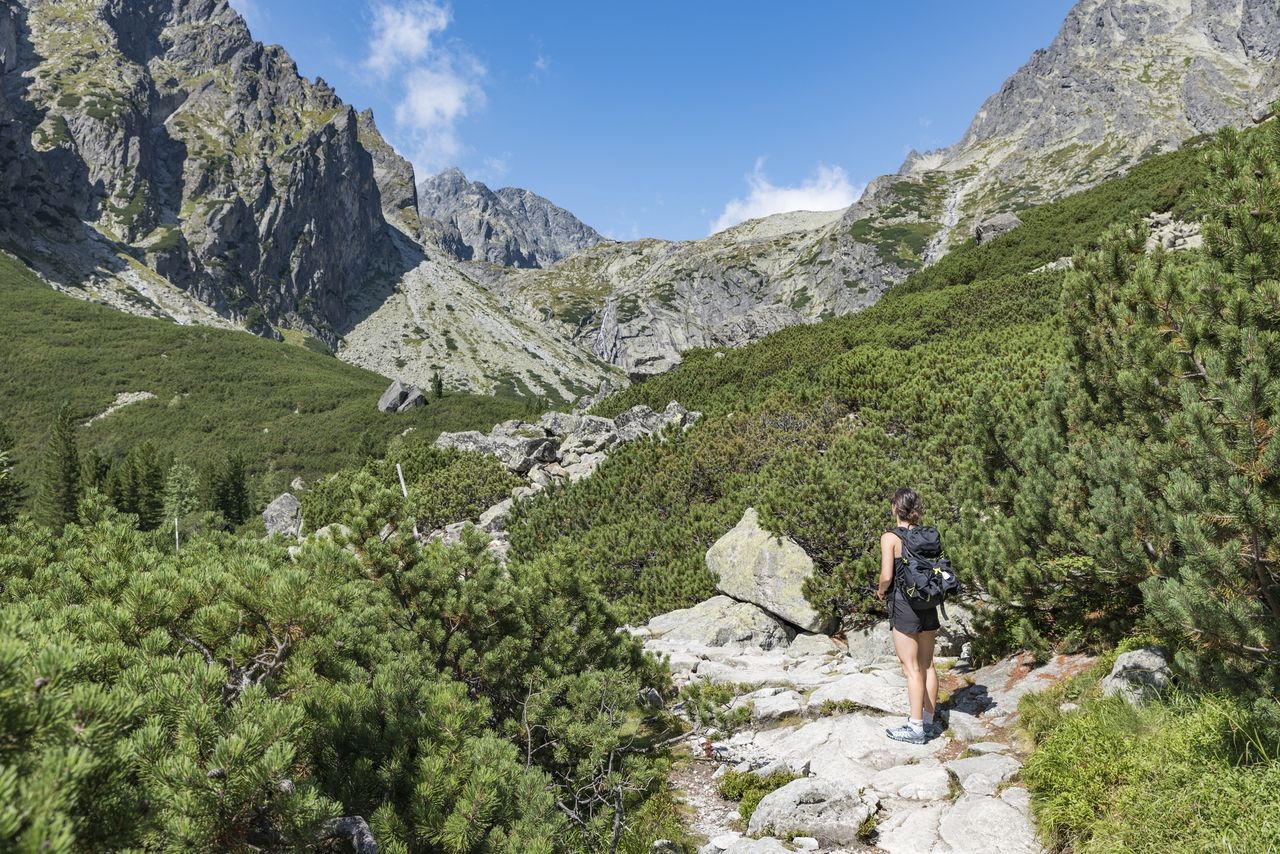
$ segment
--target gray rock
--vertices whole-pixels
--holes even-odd
[[[651,635],[668,642],[674,641],[716,647],[729,645],[758,647],[765,650],[788,645],[795,631],[758,607],[749,603],[736,601],[726,596],[717,596],[691,607],[656,616],[645,626]]]
[[[769,833],[810,836],[826,846],[856,844],[858,831],[864,821],[876,812],[879,798],[869,792],[860,792],[857,787],[831,780],[807,778],[795,780],[768,794],[760,801],[748,825],[748,832],[757,835]]]
[[[507,498],[483,512],[479,517],[477,527],[484,531],[491,533],[505,530],[507,518],[514,504],[514,498]]]
[[[1021,221],[1015,213],[1005,211],[994,215],[976,224],[973,230],[975,240],[980,244],[988,241],[1021,225]]]
[[[913,764],[896,765],[877,772],[868,783],[869,788],[884,797],[911,800],[935,801],[947,798],[950,791],[950,774],[935,758],[926,757]]]
[[[908,710],[905,678],[895,672],[886,670],[869,673],[855,673],[847,675],[819,688],[810,695],[807,705],[809,711],[819,710],[827,703],[852,703],[857,706],[888,713],[906,714]]]
[[[394,413],[399,411],[401,405],[405,400],[408,394],[407,387],[399,380],[394,380],[383,393],[377,404],[379,410],[388,413]]]
[[[263,511],[262,516],[269,536],[276,535],[295,537],[299,536],[301,521],[301,505],[298,499],[290,493],[286,492],[274,499]]]
[[[995,793],[999,784],[1013,777],[1021,767],[1021,762],[1011,757],[996,752],[954,760],[945,763],[945,768],[954,775],[965,792],[981,795],[991,795]]]
[[[1159,647],[1145,647],[1127,652],[1118,656],[1110,673],[1100,681],[1100,688],[1104,696],[1120,695],[1132,705],[1141,705],[1157,697],[1169,688],[1172,682],[1172,674],[1167,662],[1164,650]]]
[[[580,420],[580,415],[555,412],[546,412],[539,420],[538,424],[549,435],[563,438],[573,434]]]
[[[804,836],[797,836],[792,839],[792,844],[796,850],[803,851],[815,851],[819,849],[820,844],[816,838]]]
[[[662,414],[654,412],[650,407],[643,405],[638,405],[619,414],[613,421],[620,440],[624,442],[648,436],[662,429],[667,421]]]
[[[766,688],[735,699],[731,704],[730,708],[750,707],[752,722],[775,720],[800,713],[804,707],[804,698],[795,690],[784,690],[776,688]]]
[[[460,170],[452,168],[423,182],[418,189],[421,214],[455,228],[460,240],[454,251],[460,260],[480,260],[505,266],[534,268],[548,266],[580,250],[598,244],[603,238],[568,212],[534,193],[519,188],[505,188],[493,191],[482,183],[468,181]]]
[[[968,744],[968,750],[973,753],[977,754],[1000,753],[1007,753],[1010,749],[1008,745],[1000,742],[980,742]]]
[[[637,699],[638,704],[644,706],[654,709],[662,709],[665,704],[663,697],[657,690],[651,687],[646,687],[639,692]]]
[[[779,539],[761,527],[755,509],[748,508],[739,524],[713,544],[706,556],[707,567],[717,580],[717,588],[734,598],[756,604],[773,614],[806,631],[829,633],[835,628],[835,620],[829,616],[819,614],[808,602],[803,593],[804,582],[814,574],[814,563],[801,547],[789,539]]]
[[[421,389],[415,386],[410,386],[404,400],[400,405],[397,411],[404,412],[427,405],[428,399]]]
[[[1016,807],[999,798],[979,795],[966,794],[942,814],[938,823],[938,845],[936,849],[961,854],[1042,854],[1043,849],[1028,815]]]
[[[620,437],[613,420],[596,416],[584,415],[579,418],[572,432],[562,441],[562,448],[566,451],[581,454],[596,453],[610,448],[618,442]]]
[[[455,433],[441,433],[434,444],[440,448],[452,448],[495,456],[512,472],[522,474],[527,472],[540,462],[550,462],[556,459],[557,445],[556,440],[546,437],[522,437],[516,433],[520,428],[501,425],[488,437],[474,430]]]
[[[829,636],[819,633],[802,632],[797,634],[787,649],[788,657],[801,658],[815,656],[825,656],[837,653],[839,649]]]
[[[742,838],[735,842],[726,849],[722,849],[725,854],[791,854],[790,850],[775,838],[768,837],[760,839],[752,839]]]

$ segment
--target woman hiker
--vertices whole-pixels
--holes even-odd
[[[896,526],[881,536],[881,568],[877,596],[883,601],[888,597],[892,641],[906,677],[910,712],[906,724],[885,731],[891,739],[916,744],[923,744],[930,738],[941,734],[942,728],[937,716],[938,681],[933,662],[937,629],[941,626],[936,607],[917,610],[895,586],[895,571],[903,561],[903,544],[906,532],[919,525],[923,508],[919,495],[911,488],[901,488],[894,493],[891,504]]]

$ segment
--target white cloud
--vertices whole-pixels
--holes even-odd
[[[711,226],[711,234],[747,220],[790,211],[824,211],[841,209],[849,206],[860,196],[865,185],[856,187],[849,182],[847,174],[842,168],[818,164],[814,175],[799,185],[792,187],[778,186],[771,183],[764,173],[764,157],[756,159],[753,171],[746,176],[749,191],[746,197],[729,201],[719,217]]]
[[[463,147],[456,127],[460,120],[486,103],[481,82],[487,73],[483,65],[457,44],[441,41],[453,18],[449,5],[435,0],[378,0],[372,4],[373,26],[364,68],[381,80],[396,77],[399,97],[395,110],[395,137],[420,176],[433,174],[455,162]]]
[[[374,20],[373,33],[365,66],[379,75],[386,75],[403,65],[416,62],[428,56],[433,47],[433,38],[444,31],[451,21],[451,9],[430,0],[409,0],[398,5],[388,2],[378,2],[373,7]]]

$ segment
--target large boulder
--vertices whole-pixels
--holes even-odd
[[[706,565],[717,579],[717,588],[733,598],[758,605],[773,614],[806,631],[829,633],[835,629],[836,621],[829,616],[820,614],[808,602],[803,592],[804,582],[814,574],[814,563],[799,545],[790,539],[777,537],[760,526],[756,510],[748,508],[738,525],[713,544],[706,555]]]
[[[794,635],[793,629],[753,604],[737,601],[727,596],[716,596],[690,608],[681,609],[653,617],[646,626],[649,636],[665,641],[713,647],[727,646],[756,647],[766,650],[786,646]]]
[[[613,420],[621,441],[629,441],[652,434],[662,429],[666,422],[664,415],[656,412],[646,405],[637,405],[621,413]]]
[[[596,416],[584,415],[578,418],[572,430],[564,439],[561,446],[564,451],[582,454],[594,453],[606,450],[619,442],[619,435],[613,420]]]
[[[540,462],[550,462],[556,459],[557,445],[556,440],[546,437],[539,429],[539,435],[527,438],[507,433],[515,433],[518,428],[510,428],[508,432],[499,432],[499,428],[495,428],[495,434],[486,436],[476,431],[450,432],[441,433],[434,445],[440,448],[450,448],[496,456],[511,472],[524,474]],[[506,431],[504,425],[498,425]]]
[[[863,823],[878,810],[878,797],[841,781],[816,778],[805,778],[795,780],[768,794],[760,801],[749,822],[748,833],[756,836],[770,834],[814,837],[821,845],[830,846],[858,844],[858,832]]]
[[[1164,650],[1159,647],[1145,647],[1127,652],[1118,656],[1110,673],[1100,681],[1100,687],[1104,696],[1119,695],[1133,705],[1141,705],[1165,691],[1172,683],[1172,674],[1167,662]]]
[[[266,508],[262,514],[268,535],[280,535],[292,537],[298,537],[301,520],[301,505],[299,501],[293,494],[286,492],[274,499]]]
[[[416,407],[426,405],[427,399],[424,393],[416,386],[403,384],[400,380],[394,380],[379,399],[378,410],[389,413],[403,412]]]
[[[574,414],[569,414],[558,412],[547,412],[539,418],[538,426],[545,430],[548,435],[561,437],[565,437],[573,433],[579,422],[581,416]]]
[[[1021,225],[1021,220],[1013,212],[1003,212],[994,215],[980,222],[974,226],[974,236],[977,243],[984,243]]]

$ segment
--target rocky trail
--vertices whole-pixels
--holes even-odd
[[[1035,854],[1042,851],[1030,817],[1030,794],[1017,780],[1025,756],[1015,727],[1018,701],[1090,666],[1088,656],[1059,656],[1041,665],[1018,655],[978,669],[969,663],[970,612],[960,603],[951,603],[936,645],[946,732],[920,746],[893,741],[884,733],[907,715],[906,684],[892,647],[887,621],[832,637],[836,624],[813,609],[802,592],[815,564],[798,544],[765,530],[750,507],[737,525],[709,548],[705,560],[720,593],[691,607],[655,616],[643,626],[626,628],[653,654],[669,662],[675,687],[706,686],[701,705],[684,691],[669,708],[688,722],[687,753],[670,782],[688,808],[689,828],[704,841],[699,854],[765,854],[795,850],[905,854]],[[424,540],[455,541],[470,524],[490,535],[493,554],[505,561],[505,518],[515,500],[529,500],[554,483],[588,478],[617,444],[644,439],[663,440],[666,429],[688,429],[699,417],[674,401],[661,413],[639,406],[610,420],[584,414],[592,400],[584,400],[576,413],[547,413],[537,422],[505,422],[485,433],[443,433],[435,444],[494,455],[527,483],[479,517],[420,534]],[[730,771],[767,778],[781,773],[794,779],[763,797],[748,821],[741,820],[738,803],[722,796],[718,781]],[[286,492],[263,514],[269,532],[297,538],[300,521],[298,500]],[[406,390],[395,385],[388,392],[398,403]],[[306,539],[333,536],[328,527]],[[661,706],[656,692],[648,701]]]
[[[725,718],[746,722],[724,730],[707,724],[702,714],[677,703],[674,710],[695,724],[687,742],[690,756],[671,781],[691,810],[690,827],[707,840],[699,854],[761,854],[797,850],[828,852],[880,851],[889,854],[1031,854],[1042,851],[1030,818],[1030,793],[1017,782],[1023,758],[1014,726],[1019,700],[1091,665],[1087,656],[1058,656],[1040,667],[1023,655],[975,669],[966,661],[969,612],[955,604],[939,638],[939,665],[945,711],[946,733],[920,746],[889,740],[884,729],[901,723],[907,712],[905,682],[892,649],[886,621],[839,639],[797,628],[808,615],[798,583],[813,567],[797,544],[763,532],[751,510],[740,524],[712,547],[706,560],[722,591],[733,590],[690,608],[661,615],[633,631],[652,653],[668,659],[677,685],[729,685],[731,698],[720,710]],[[731,770],[766,778],[782,772],[796,779],[764,796],[747,823],[740,819],[736,804],[721,797],[716,783]]]

